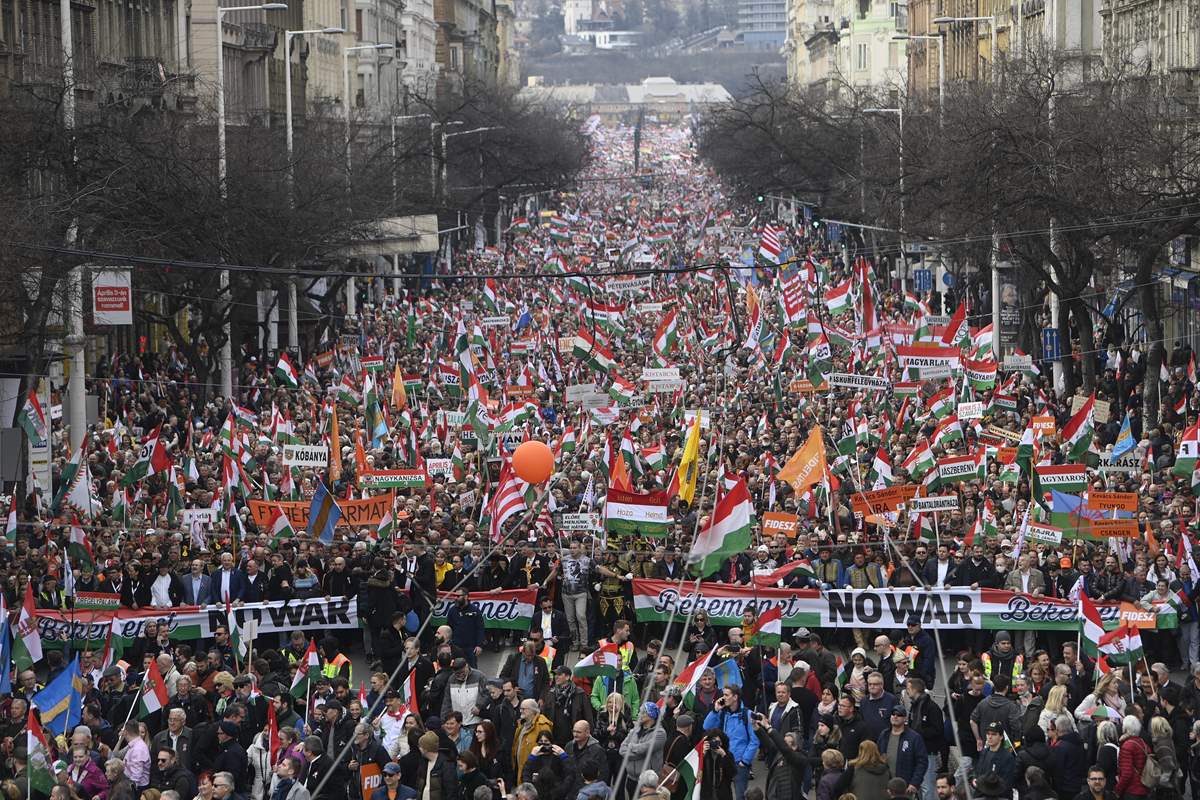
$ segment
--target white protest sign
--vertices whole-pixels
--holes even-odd
[[[304,445],[284,444],[283,449],[283,465],[289,467],[314,468],[323,468],[327,466],[328,460],[328,448],[320,445]]]

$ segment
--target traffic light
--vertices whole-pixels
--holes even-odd
[[[818,209],[813,207],[811,211],[811,225],[814,230],[818,230],[824,226],[824,221]]]
[[[756,196],[756,202],[760,204],[764,202],[765,198],[765,196],[761,193]]]

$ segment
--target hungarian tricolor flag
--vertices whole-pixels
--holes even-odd
[[[677,341],[677,313],[675,309],[671,309],[666,315],[656,332],[653,342],[653,348],[659,354],[664,356],[670,353]]]
[[[1200,461],[1200,421],[1189,428],[1183,434],[1172,470],[1174,475],[1192,480],[1194,474]]]
[[[694,695],[695,687],[710,663],[712,658],[716,651],[716,646],[704,655],[687,665],[681,673],[673,681],[674,685],[680,687],[682,700],[689,709],[694,706]],[[666,696],[660,700],[660,708]]]
[[[616,677],[621,671],[621,656],[619,648],[615,643],[606,643],[598,649],[580,660],[574,667],[572,671],[576,677]]]
[[[282,385],[292,388],[298,388],[300,383],[299,373],[293,365],[285,352],[281,352],[274,373],[275,378]]]
[[[752,580],[755,585],[761,587],[774,587],[781,581],[786,580],[794,573],[798,573],[806,578],[812,578],[816,575],[810,561],[805,558],[782,565],[766,575],[753,575]]]
[[[5,545],[9,548],[15,548],[16,544],[16,537],[18,525],[17,508],[17,494],[15,491],[12,496],[10,510],[7,518],[5,536]]]
[[[30,390],[25,403],[17,417],[18,426],[25,432],[31,444],[36,447],[44,446],[48,438],[48,428],[46,418],[35,390]]]
[[[142,442],[137,461],[122,478],[122,486],[130,486],[142,479],[167,470],[171,467],[171,461],[166,452],[165,446],[160,437],[161,429],[161,424]]]
[[[1080,640],[1082,650],[1094,659],[1099,655],[1101,641],[1106,633],[1103,624],[1099,611],[1093,602],[1081,592],[1079,596],[1080,608],[1079,614],[1081,627],[1081,635]]]
[[[29,788],[36,790],[47,796],[51,794],[56,782],[52,767],[51,749],[44,731],[34,711],[30,709],[27,715],[27,769]]]
[[[701,796],[702,778],[705,750],[707,739],[703,737],[700,741],[676,767],[679,777],[686,789],[683,796],[688,800],[700,800]]]
[[[308,694],[310,681],[318,677],[320,670],[320,660],[314,640],[310,639],[308,647],[303,657],[297,664],[297,669],[290,688],[290,692],[294,697],[303,698]]]
[[[143,678],[140,696],[138,719],[143,719],[165,707],[169,701],[168,692],[156,659],[150,659],[149,667]]]
[[[749,646],[760,646],[774,648],[779,646],[782,638],[782,610],[780,606],[775,606],[762,612],[758,617],[750,634],[748,641]]]
[[[43,658],[42,643],[37,623],[36,606],[31,581],[26,586],[23,603],[18,613],[17,621],[13,633],[13,660],[18,671],[28,669]]]
[[[69,557],[76,559],[81,568],[85,566],[95,569],[95,560],[87,537],[77,517],[73,516],[69,534],[69,539],[67,550]]]
[[[273,547],[282,540],[295,538],[296,534],[281,506],[276,505],[271,508],[271,518],[269,522],[269,530],[271,537],[271,542]]]
[[[1068,456],[1071,461],[1078,462],[1085,456],[1091,445],[1094,432],[1094,418],[1095,394],[1093,393],[1070,419],[1062,431],[1062,440],[1068,444]]]
[[[752,502],[744,480],[738,476],[733,486],[718,502],[709,525],[698,534],[693,548],[688,557],[688,564],[695,575],[706,576],[712,574],[725,558],[745,550],[750,546],[754,519]]]
[[[1103,635],[1099,642],[1099,651],[1107,660],[1109,664],[1116,666],[1124,666],[1144,659],[1144,649],[1140,629],[1130,626],[1121,626]]]

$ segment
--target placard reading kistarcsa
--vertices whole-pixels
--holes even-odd
[[[578,531],[597,531],[601,530],[600,514],[596,513],[576,513],[572,514],[563,514],[561,518],[559,526],[561,530]]]
[[[320,445],[304,445],[284,444],[282,464],[288,467],[315,468],[323,468],[327,466],[328,460],[328,448]]]
[[[641,375],[642,381],[675,381],[680,379],[680,374],[679,369],[675,367],[669,368],[643,368]]]
[[[832,386],[880,390],[887,390],[892,384],[888,379],[878,377],[843,373],[832,373],[827,376],[828,383]]]
[[[686,382],[681,379],[677,380],[652,380],[647,382],[646,392],[651,394],[662,393],[672,393],[686,388]]]
[[[960,506],[958,497],[950,495],[944,495],[942,496],[936,496],[912,499],[910,506],[913,511],[922,512],[953,511],[958,510]]]

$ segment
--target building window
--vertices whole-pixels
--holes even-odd
[[[856,60],[856,69],[861,71],[869,69],[869,45],[865,43],[861,43],[857,45]]]
[[[355,29],[356,41],[362,41],[363,37],[363,10],[355,10]]]

